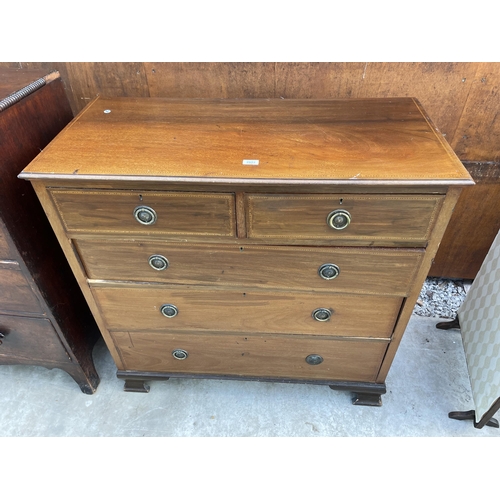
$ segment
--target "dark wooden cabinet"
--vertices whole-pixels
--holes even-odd
[[[72,120],[73,116],[58,73],[47,74],[40,71],[4,70],[0,70],[0,364],[20,364],[59,368],[71,375],[84,393],[93,394],[100,382],[92,360],[92,349],[99,336],[99,331],[37,198],[31,186],[17,177],[24,167]]]

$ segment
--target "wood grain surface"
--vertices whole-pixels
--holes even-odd
[[[47,75],[47,71],[41,69],[21,70],[5,69],[0,66],[0,100],[5,98],[22,89],[33,82]]]
[[[275,82],[273,71],[275,63],[247,63],[243,62],[225,63],[205,63],[183,62],[176,63],[154,62],[143,63],[151,97],[202,98],[210,97],[215,98],[266,98],[273,97]]]
[[[266,335],[197,335],[182,333],[168,333],[114,332],[113,338],[119,349],[127,370],[142,371],[218,374],[260,376],[264,373],[269,377],[286,377],[302,379],[354,380],[359,381],[374,382],[379,365],[387,347],[387,343],[383,341],[325,340],[314,338],[292,338],[288,336]],[[304,359],[311,354],[318,354],[324,359],[320,365],[309,365]],[[176,360],[172,355],[173,349],[185,349],[189,356],[184,360]]]
[[[71,232],[135,234],[161,234],[198,235],[235,236],[234,196],[230,194],[216,193],[186,193],[142,191],[138,192],[119,191],[51,190],[51,194],[67,231]],[[143,206],[152,208],[157,216],[156,223],[149,225],[143,225],[134,218],[134,209]]]
[[[207,179],[249,179],[308,180],[308,182],[343,181],[353,185],[369,181],[392,181],[400,184],[452,182],[462,185],[472,184],[472,180],[458,159],[422,113],[420,106],[412,99],[308,100],[224,100],[110,99],[98,98],[37,157],[22,173],[21,178],[53,178],[99,176],[176,179],[187,178],[201,182]],[[244,164],[250,159],[259,164]]]
[[[47,72],[56,69],[60,72],[75,115],[98,95],[109,97],[237,98],[308,99],[347,98],[416,97],[430,114],[441,132],[462,160],[475,161],[498,161],[498,121],[496,117],[500,98],[498,91],[500,62],[294,62],[241,63],[123,62],[60,62],[2,62],[0,67]]]
[[[432,266],[429,272],[430,276],[460,279],[474,279],[478,272],[500,228],[500,162],[466,162],[465,164],[476,184],[463,190],[455,208]]]
[[[311,195],[307,196],[297,195],[256,195],[248,195],[247,212],[248,238],[279,238],[292,240],[319,240],[318,243],[333,245],[340,244],[344,240],[349,244],[359,245],[402,246],[410,244],[414,246],[425,246],[436,215],[443,200],[443,196],[413,196],[409,195],[389,196],[373,194],[357,195]],[[327,216],[333,211],[338,209],[347,210],[351,216],[351,222],[345,229],[337,230],[328,225]]]
[[[74,242],[89,278],[94,280],[143,281],[194,285],[198,284],[266,288],[279,288],[323,292],[345,292],[403,296],[407,294],[423,254],[421,250],[357,249],[241,245],[210,245],[187,243],[168,244],[163,242],[142,242],[83,239]],[[328,263],[336,264],[340,270],[339,276],[331,280],[321,279],[318,270],[320,266]],[[160,254],[168,260],[168,268],[158,271],[149,266],[149,257]]]
[[[51,323],[48,319],[0,314],[0,332],[4,335],[0,349],[0,364],[16,364],[23,359],[28,363],[21,363],[34,365],[51,363],[56,365],[62,363],[69,363],[71,359],[64,348]]]
[[[478,63],[476,75],[470,89],[467,101],[465,105],[456,131],[450,143],[454,149],[464,160],[471,161],[480,161],[478,160],[500,162],[500,121],[497,116],[500,105],[500,63],[496,63]]]
[[[0,218],[0,260],[10,260],[15,259],[15,252],[11,250],[9,243],[8,233],[2,220]]]
[[[20,268],[19,264],[17,263],[7,264],[0,263],[0,311],[5,312],[17,312],[42,313],[43,309]]]
[[[281,291],[253,291],[189,286],[165,287],[161,288],[151,286],[118,288],[112,281],[106,286],[94,286],[92,290],[108,327],[111,331],[167,331],[172,330],[281,333],[351,337],[366,337],[387,338],[391,336],[394,324],[402,302],[400,297],[365,295],[317,295],[312,293]],[[332,311],[331,320],[323,322],[315,321],[311,315],[316,308],[325,308]],[[163,304],[174,304],[180,313],[172,318],[167,318],[160,313]]]

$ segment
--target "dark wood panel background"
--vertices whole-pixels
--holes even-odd
[[[500,228],[500,162],[463,162],[477,185],[465,189],[460,196],[451,219],[429,273],[430,276],[455,278],[474,279]]]
[[[480,225],[485,226],[487,234],[496,233],[499,228],[498,216],[494,215],[500,204],[492,190],[500,181],[500,63],[483,62],[459,63],[385,63],[381,62],[359,63],[293,63],[289,62],[263,63],[239,63],[91,62],[0,62],[0,67],[49,70],[56,69],[60,72],[73,112],[77,113],[98,94],[103,96],[223,98],[341,98],[410,96],[418,98],[436,125],[462,161],[469,165],[476,165],[470,172],[482,185],[483,181],[476,162],[488,162],[488,184],[467,188],[464,198],[467,203],[458,205],[446,236],[446,250],[440,249],[436,262],[441,261],[443,265],[431,268],[431,274],[453,277],[472,278],[485,255],[492,240],[481,238],[481,250],[467,251],[471,239],[464,226],[452,228],[470,213],[471,202],[483,211]],[[462,259],[455,258],[454,267],[443,263],[444,254],[449,252],[450,245],[455,247],[455,255],[462,254]],[[471,258],[477,261],[473,266],[458,263]]]
[[[103,62],[99,63],[85,62],[12,62],[0,63],[0,67],[56,69],[60,71],[72,109],[75,114],[98,94],[105,96],[157,97],[272,98],[340,98],[410,96],[418,98],[460,158],[472,161],[500,161],[500,126],[499,109],[500,63],[295,63],[205,63]]]

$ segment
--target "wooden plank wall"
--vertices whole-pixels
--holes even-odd
[[[500,162],[463,162],[477,185],[464,189],[458,201],[447,229],[444,235],[433,265],[430,271],[429,276],[470,279],[474,279],[478,272],[500,228]]]
[[[500,225],[500,202],[491,190],[500,183],[500,63],[377,63],[214,63],[168,63],[140,62],[136,63],[48,62],[0,63],[0,67],[13,67],[31,69],[59,70],[75,115],[96,95],[137,97],[248,98],[340,98],[412,96],[418,98],[431,118],[462,161],[475,166],[471,173],[487,168],[488,175],[474,177],[480,184],[487,178],[488,187],[479,189],[475,186],[464,191],[444,240],[446,244],[438,254],[430,275],[469,278],[474,277],[491,243],[488,236],[475,246],[463,221],[471,206],[482,207],[481,223],[489,235],[497,232]],[[474,258],[475,263],[465,266],[459,263]],[[476,222],[470,220],[470,227],[478,231]],[[481,169],[477,169],[477,162],[482,162]],[[485,198],[485,188],[489,194]]]
[[[145,63],[26,62],[22,63],[0,63],[0,66],[30,68],[57,69],[61,73],[73,111],[77,114],[95,95],[143,97],[283,98],[341,98],[410,96],[418,98],[460,158],[472,161],[500,161],[500,121],[499,112],[500,63],[242,63]]]

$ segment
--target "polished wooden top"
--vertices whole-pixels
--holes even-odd
[[[239,99],[226,100],[143,98],[97,98],[84,109],[19,176],[30,179],[45,178],[125,179],[194,182],[278,183],[349,184],[446,184],[462,185],[473,184],[471,177],[416,100],[411,98],[350,99],[345,100]]]

